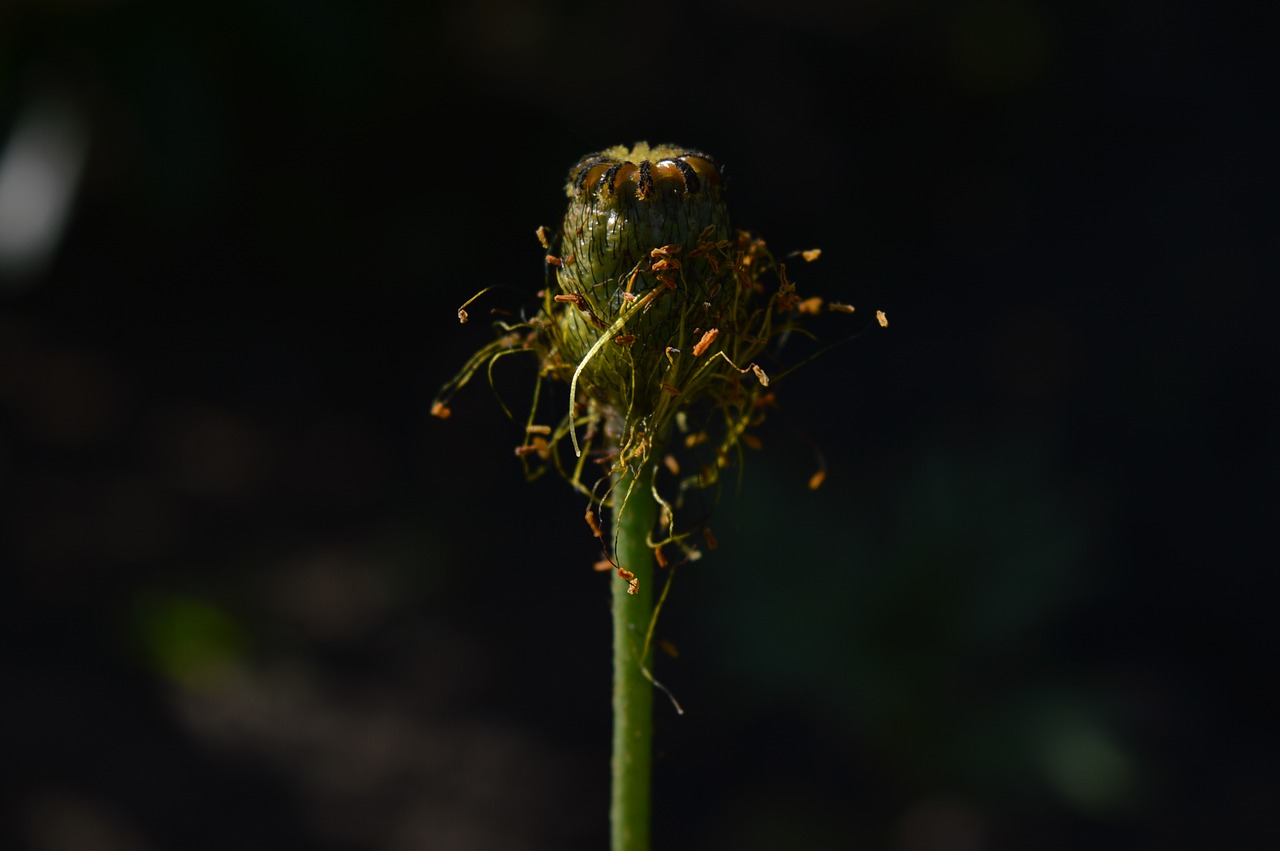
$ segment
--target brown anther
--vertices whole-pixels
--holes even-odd
[[[550,243],[549,237],[550,233],[545,226],[539,226],[535,233],[539,242],[544,249],[549,249]]]
[[[703,334],[700,340],[694,347],[692,353],[694,357],[698,357],[705,353],[718,336],[719,332],[719,328],[712,328]]]
[[[817,470],[811,477],[808,483],[809,490],[815,490],[819,489],[825,480],[826,474],[826,470]]]
[[[469,319],[469,315],[467,311],[463,308],[459,308],[457,312],[458,317],[460,324],[466,324]]]
[[[592,506],[588,505],[585,512],[585,519],[588,525],[591,529],[595,537],[599,538],[603,538],[603,531],[599,524]]]
[[[715,550],[718,546],[718,541],[709,526],[703,526],[703,536],[708,548],[708,549]]]
[[[828,310],[838,312],[850,314],[855,313],[855,307],[852,305],[833,302],[828,305]]]
[[[633,595],[638,593],[639,585],[638,579],[632,577],[629,581],[629,586],[627,592],[628,594]]]
[[[752,449],[758,451],[762,449],[762,443],[756,435],[745,433],[739,438],[743,444]]]
[[[759,381],[761,385],[767,387],[769,384],[769,378],[763,369],[756,364],[751,364],[751,369]]]
[[[821,310],[823,306],[823,299],[817,295],[803,300],[797,305],[797,309],[801,314],[810,315],[817,315]]]
[[[515,455],[522,458],[532,454],[536,454],[545,459],[550,457],[550,445],[544,437],[536,436],[529,442],[515,448]]]
[[[562,262],[561,258],[551,254],[547,254],[545,258],[547,263],[553,266],[561,266]]]
[[[631,303],[635,301],[637,297],[636,295],[630,292],[625,291],[620,294],[622,299],[627,303]]]
[[[687,435],[685,439],[685,444],[686,448],[692,448],[709,440],[709,435],[704,431],[703,431]]]
[[[594,563],[592,567],[595,572],[604,572],[612,570],[614,567],[613,563],[607,559],[600,559]]]
[[[885,312],[881,310],[877,310],[876,315],[877,321],[881,327],[888,327],[888,321]]]
[[[526,433],[531,434],[549,435],[553,432],[551,426],[547,425],[543,425],[531,424],[526,427]]]
[[[447,419],[451,416],[452,412],[450,408],[442,402],[437,401],[433,403],[431,410],[431,414],[436,417],[442,419]]]
[[[678,658],[679,652],[676,646],[670,641],[664,638],[658,638],[656,642],[657,647],[665,654],[672,658]]]
[[[569,294],[558,294],[554,296],[554,301],[558,303],[571,303],[576,305],[580,305],[582,301],[582,296],[575,293]]]
[[[663,462],[667,469],[674,475],[679,475],[680,467],[677,459],[672,454],[668,454],[664,456]]]
[[[628,570],[619,566],[617,569],[617,573],[620,579],[629,581],[635,579],[635,574]]]
[[[658,568],[666,568],[669,563],[665,555],[661,546],[654,547],[654,555]]]
[[[681,391],[674,387],[670,385],[665,383],[661,383],[661,389],[669,393],[674,396],[681,396]]]
[[[664,258],[654,262],[651,267],[652,271],[657,272],[672,270],[678,270],[682,267],[679,261],[673,258]]]
[[[638,336],[634,334],[620,334],[613,339],[615,343],[622,346],[628,346],[636,342]]]
[[[818,259],[821,254],[821,249],[815,248],[801,251],[801,255],[806,262],[812,262]]]
[[[575,253],[572,252],[564,258],[562,262],[566,265],[572,265],[576,257]]]

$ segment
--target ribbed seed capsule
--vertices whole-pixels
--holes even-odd
[[[733,325],[732,308],[741,302],[733,296],[733,271],[695,248],[726,242],[731,234],[718,168],[710,156],[689,148],[640,144],[629,150],[620,146],[586,156],[571,169],[566,191],[570,199],[560,236],[557,281],[564,296],[576,296],[577,310],[563,310],[558,320],[560,354],[566,363],[582,366],[578,376],[579,390],[592,400],[621,412],[644,416],[657,408],[663,388],[678,386],[668,351],[687,344],[695,329]],[[631,341],[628,345],[596,347],[601,335]]]

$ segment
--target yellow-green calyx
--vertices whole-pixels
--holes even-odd
[[[701,447],[702,456],[686,469],[681,488],[711,484],[734,456],[748,428],[759,422],[768,375],[754,362],[771,338],[792,325],[773,322],[776,315],[793,314],[800,299],[762,240],[730,228],[719,168],[710,155],[688,148],[640,143],[632,148],[616,147],[582,157],[570,170],[566,187],[569,203],[561,228],[554,236],[539,230],[553,276],[537,316],[524,324],[499,324],[502,336],[477,354],[437,402],[437,414],[448,415],[443,401],[481,367],[512,351],[532,351],[540,358],[540,377],[568,385],[568,404],[557,426],[537,424],[537,410],[530,416],[525,444],[516,452],[537,471],[537,459],[549,460],[576,486],[589,493],[582,481],[584,453],[604,463],[603,475],[638,469],[658,450]],[[556,447],[568,444],[576,460],[566,468]],[[667,468],[678,471],[680,462],[668,457]],[[675,426],[683,433],[671,440]]]

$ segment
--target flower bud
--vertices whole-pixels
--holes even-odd
[[[629,150],[620,146],[584,157],[571,169],[566,189],[570,201],[560,233],[556,293],[555,348],[561,363],[574,369],[576,392],[624,420],[647,421],[650,434],[661,438],[661,428],[677,405],[662,403],[679,396],[681,406],[697,400],[703,384],[691,381],[697,365],[692,350],[712,327],[725,331],[743,326],[746,300],[727,254],[731,233],[718,167],[710,156],[684,147],[639,144]]]
[[[449,397],[483,369],[492,377],[493,363],[511,353],[535,354],[541,367],[527,430],[530,436],[517,452],[531,476],[538,473],[537,459],[548,461],[582,491],[583,461],[566,468],[557,450],[565,438],[579,458],[587,447],[616,474],[664,455],[674,423],[682,431],[684,448],[705,455],[680,487],[710,487],[747,440],[746,432],[763,420],[762,390],[771,378],[755,361],[769,341],[795,328],[798,315],[819,311],[823,300],[803,300],[760,238],[730,228],[719,167],[709,155],[685,147],[639,143],[632,148],[616,147],[582,157],[571,169],[565,189],[570,201],[561,227],[553,238],[541,227],[536,232],[555,282],[543,291],[541,311],[518,323],[494,322],[501,335],[476,353],[442,390],[433,412],[446,417]],[[568,408],[555,427],[537,423],[543,380],[568,384]],[[470,318],[466,308],[494,287],[488,287],[459,307],[459,321]]]

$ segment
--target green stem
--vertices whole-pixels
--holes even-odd
[[[649,492],[652,472],[647,470],[635,481],[629,476],[620,477],[614,490],[613,520],[617,536],[615,558],[621,567],[634,573],[639,581],[637,593],[628,594],[628,583],[616,577],[611,581],[614,630],[614,658],[612,790],[610,814],[612,851],[649,851],[653,686],[644,671],[645,640],[653,610],[654,556],[646,541],[656,516],[657,505]],[[623,505],[628,488],[632,491]]]

